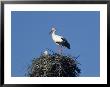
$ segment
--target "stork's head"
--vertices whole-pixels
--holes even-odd
[[[52,32],[56,32],[55,26],[54,28],[53,26],[49,34],[54,33]]]

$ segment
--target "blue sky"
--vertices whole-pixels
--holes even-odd
[[[11,36],[11,53],[12,51],[11,58],[11,72],[12,76],[19,77],[21,77],[25,75],[27,68],[31,63],[31,60],[36,57],[38,57],[41,53],[41,52],[45,51],[46,48],[48,48],[56,52],[57,51],[57,47],[55,43],[53,42],[51,37],[49,34],[50,31],[53,24],[56,27],[57,31],[56,33],[63,36],[67,39],[71,46],[71,49],[66,49],[65,48],[64,53],[74,55],[72,56],[76,56],[80,55],[81,56],[77,59],[81,65],[80,64],[81,72],[80,76],[85,77],[93,77],[100,76],[100,12],[96,11],[72,11],[68,12],[64,11],[52,11],[48,12],[44,11],[12,11],[11,16]]]

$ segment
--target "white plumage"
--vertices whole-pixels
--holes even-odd
[[[58,45],[66,47],[69,49],[70,49],[70,45],[66,39],[62,36],[58,35],[55,34],[56,30],[55,27],[52,27],[52,29],[50,33],[52,34],[52,38],[54,42]]]
[[[44,51],[44,55],[48,55],[48,51],[46,51],[48,50]]]

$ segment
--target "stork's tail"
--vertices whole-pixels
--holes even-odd
[[[65,46],[69,49],[70,49],[70,44],[68,43],[67,42]]]

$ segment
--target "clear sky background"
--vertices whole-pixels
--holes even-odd
[[[81,56],[77,59],[81,65],[80,64],[81,72],[80,76],[85,77],[93,77],[100,76],[100,12],[96,11],[81,11],[61,12],[46,12],[40,11],[42,12],[34,11],[29,11],[31,12],[23,11],[25,12],[19,11],[13,11],[11,14],[11,34],[12,32],[11,40],[12,38],[11,45],[11,52],[12,50],[11,59],[11,70],[12,76],[20,77],[25,76],[26,70],[27,72],[27,68],[31,63],[32,59],[39,56],[42,53],[40,52],[44,52],[46,48],[48,48],[56,52],[57,51],[57,47],[55,43],[52,40],[51,35],[49,35],[52,25],[54,25],[55,26],[57,30],[56,34],[64,36],[67,39],[71,46],[71,49],[66,49],[65,48],[64,53],[74,55],[72,56],[76,56],[80,55]]]

